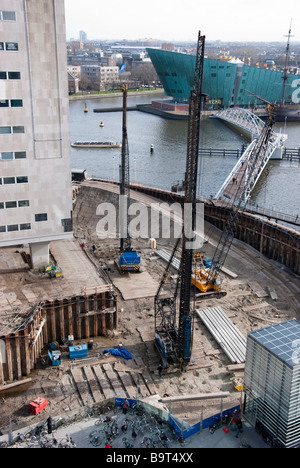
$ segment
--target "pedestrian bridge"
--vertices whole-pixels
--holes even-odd
[[[219,111],[215,114],[212,115],[212,118],[216,118],[223,121],[243,133],[248,139],[252,140],[259,136],[264,126],[264,121],[259,117],[246,109],[240,108],[227,108]]]
[[[217,194],[215,198],[220,199],[229,203],[235,203],[241,200],[246,203],[254,187],[270,159],[282,159],[284,148],[283,143],[287,140],[287,135],[275,133],[272,129],[268,142],[262,141],[258,152],[256,145],[265,127],[264,121],[257,116],[246,109],[238,108],[228,108],[220,111],[214,115],[214,118],[218,118],[243,133],[248,133],[252,141],[243,154],[227,178]]]

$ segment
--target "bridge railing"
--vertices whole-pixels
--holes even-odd
[[[269,141],[265,150],[258,157],[254,167],[251,161],[253,152],[256,146],[257,140],[253,140],[228,176],[224,183],[214,198],[218,199],[222,199],[227,202],[233,202],[235,199],[242,200],[245,204],[249,198],[252,191],[272,155],[276,149],[276,146],[270,141]],[[234,185],[235,181],[237,185]]]
[[[276,221],[280,221],[297,226],[300,226],[300,215],[291,213],[284,213],[280,211],[273,208],[269,208],[261,206],[254,202],[249,199],[246,209],[247,212],[259,215]]]
[[[264,126],[264,121],[257,116],[246,109],[240,108],[228,108],[217,112],[213,117],[232,123],[252,133],[253,137],[258,137],[260,134]]]

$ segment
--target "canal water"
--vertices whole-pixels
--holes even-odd
[[[138,111],[127,111],[127,126],[130,160],[130,181],[153,187],[169,190],[175,182],[183,180],[185,171],[187,138],[187,121],[171,120]],[[92,111],[96,108],[122,107],[122,97],[111,97],[104,99],[92,99],[85,101],[70,101],[70,131],[71,141],[122,141],[122,112],[96,113]],[[300,214],[300,162],[270,161],[266,170],[258,182],[251,196],[252,201],[262,206],[293,214]],[[121,149],[83,149],[71,148],[72,164],[73,169],[86,169],[89,177],[118,180],[121,155]],[[215,195],[236,163],[236,158],[231,156],[219,156],[215,157],[205,156],[200,160],[198,184],[198,193],[205,198]],[[200,146],[216,148],[240,149],[243,144],[247,143],[243,136],[235,132],[217,120],[204,117],[201,122]],[[289,138],[285,145],[290,148],[300,147],[300,123],[290,123],[285,127],[285,123],[276,125],[275,131],[289,134]],[[128,95],[128,106],[151,103],[153,95],[133,96]],[[150,146],[154,144],[154,152],[150,153]],[[84,113],[85,103],[88,108],[88,114]],[[105,127],[99,126],[102,121]]]

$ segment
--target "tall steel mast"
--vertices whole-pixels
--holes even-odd
[[[292,19],[291,21],[289,31],[287,36],[284,36],[288,38],[286,49],[285,64],[284,68],[283,85],[283,89],[281,102],[281,106],[283,106],[285,103],[285,96],[288,78],[288,63],[289,57],[290,45],[291,31]]]
[[[185,192],[184,203],[192,205],[192,230],[194,233],[195,225],[197,194],[197,183],[198,169],[199,149],[200,123],[203,92],[202,90],[204,58],[205,36],[201,36],[200,31],[198,37],[194,83],[190,98],[188,133],[186,168],[186,178],[185,182],[186,188]],[[187,246],[192,240],[187,238],[186,229],[183,229],[182,249],[180,279],[179,325],[178,330],[178,356],[180,361],[184,363],[189,363],[191,356],[193,332],[192,328],[191,297],[191,281],[193,258],[194,251]]]

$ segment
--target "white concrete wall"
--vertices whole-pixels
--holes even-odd
[[[9,177],[28,176],[27,184],[0,185],[0,202],[29,200],[30,207],[7,209],[0,209],[0,226],[30,223],[32,228],[26,231],[0,232],[0,246],[13,245],[20,243],[42,242],[71,237],[71,233],[65,233],[61,220],[71,218],[72,202],[70,142],[69,131],[69,110],[65,29],[64,0],[1,0],[0,10],[16,12],[16,21],[0,21],[0,42],[12,41],[18,43],[19,50],[15,52],[0,51],[1,71],[21,71],[21,80],[0,80],[0,99],[23,99],[23,108],[1,108],[0,117],[0,126],[24,126],[25,134],[0,135],[0,152],[9,152],[26,151],[27,159],[0,160],[0,178]],[[35,214],[47,213],[47,221],[36,222]]]

